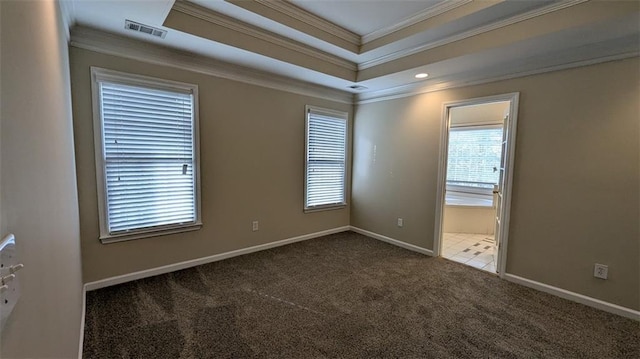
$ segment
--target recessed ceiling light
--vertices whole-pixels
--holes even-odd
[[[420,73],[415,75],[415,78],[419,79],[423,79],[429,76],[427,73]]]

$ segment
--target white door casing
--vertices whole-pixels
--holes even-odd
[[[508,113],[504,122],[503,141],[503,149],[501,157],[501,173],[498,188],[500,198],[496,204],[496,227],[495,240],[499,245],[496,265],[496,269],[500,277],[504,276],[506,267],[508,238],[514,163],[515,157],[515,149],[519,92],[464,100],[443,103],[443,123],[440,141],[439,164],[438,179],[436,199],[436,210],[434,232],[434,241],[433,252],[435,256],[441,256],[442,248],[443,223],[445,200],[446,179],[448,148],[448,139],[450,128],[450,108],[475,105],[506,101],[510,102]]]

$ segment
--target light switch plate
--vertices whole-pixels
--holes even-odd
[[[20,296],[20,288],[19,284],[20,272],[12,273],[11,268],[15,268],[19,263],[15,243],[15,238],[12,233],[4,238],[0,244],[0,278],[4,278],[12,274],[16,275],[14,279],[5,283],[6,286],[0,294],[0,329],[4,328],[5,324]]]

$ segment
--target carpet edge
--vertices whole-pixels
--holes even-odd
[[[638,311],[588,296],[557,287],[508,273],[504,273],[503,278],[508,281],[547,293],[559,297],[588,306],[614,314],[628,318],[633,320],[640,321],[640,311]]]
[[[424,248],[408,243],[389,237],[353,226],[350,226],[350,230],[357,233],[391,244],[405,249],[430,256],[435,256],[432,250]]]
[[[281,246],[311,239],[342,232],[348,231],[352,228],[348,226],[343,226],[293,237],[258,245],[212,255],[162,266],[134,272],[90,282],[84,283],[84,291],[90,291],[149,277],[172,272],[222,260],[242,255],[261,251]]]

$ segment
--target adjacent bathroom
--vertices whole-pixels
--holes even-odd
[[[501,196],[501,181],[504,171],[503,153],[505,148],[504,131],[505,120],[508,118],[510,105],[508,101],[456,107],[450,108],[447,154],[445,198],[443,217],[442,257],[496,274],[497,252],[495,234],[499,227],[498,209]]]

